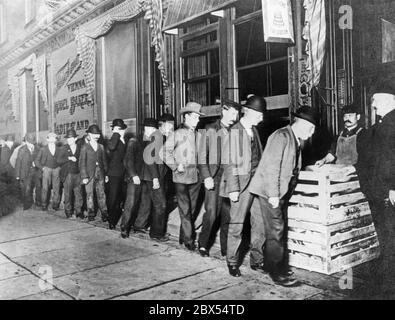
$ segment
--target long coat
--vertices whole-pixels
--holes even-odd
[[[82,148],[79,162],[81,178],[82,180],[87,179],[91,180],[94,178],[96,167],[96,162],[98,162],[101,173],[103,177],[107,174],[108,168],[108,164],[107,159],[103,145],[99,144],[98,145],[97,155],[90,143],[85,143]]]
[[[273,197],[282,198],[288,193],[289,186],[298,162],[298,167],[296,168],[300,171],[302,163],[301,153],[299,153],[299,158],[297,161],[297,141],[290,125],[286,127],[278,130],[270,136],[255,175],[253,178],[249,187],[249,191],[253,194],[267,198]]]
[[[241,193],[246,190],[253,176],[251,171],[252,151],[252,147],[251,140],[242,124],[239,122],[230,128],[230,133],[228,146],[230,158],[228,162],[225,166],[225,170],[220,189],[220,195],[223,197],[229,197],[229,193],[237,192]],[[261,157],[262,151],[262,144],[256,127],[253,127],[254,140],[258,142],[259,159]]]
[[[121,141],[121,137],[119,133],[114,133],[111,138],[108,142],[107,146],[108,162],[108,176],[117,177],[123,177],[125,173],[125,167],[123,163],[124,158],[126,153],[126,149],[127,145]]]
[[[39,149],[37,145],[34,146],[34,150],[33,153],[30,152],[26,144],[19,149],[17,158],[16,163],[15,171],[16,177],[20,179],[22,181],[26,180],[31,171],[31,170],[35,170],[39,172],[41,175],[41,170],[36,166],[35,161],[40,150]]]
[[[389,197],[389,190],[395,190],[395,110],[385,116],[382,121],[366,131],[359,139],[358,144],[358,153],[362,154],[356,167],[360,178],[361,188],[371,200],[382,201]]]

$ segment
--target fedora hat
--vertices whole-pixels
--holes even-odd
[[[101,134],[101,132],[99,126],[95,124],[94,124],[90,126],[86,132],[86,133],[95,134]]]
[[[344,114],[360,114],[360,109],[353,104],[349,105],[347,105],[342,108],[343,115]]]
[[[188,113],[195,113],[201,115],[199,116],[204,116],[205,114],[201,112],[202,106],[201,104],[194,102],[190,102],[183,108],[181,108],[180,113],[182,115]]]
[[[73,129],[69,129],[66,134],[65,137],[66,139],[71,138],[77,138],[78,136],[75,130]]]
[[[313,108],[308,106],[301,106],[296,112],[292,113],[293,116],[297,118],[303,119],[311,123],[316,126],[317,124],[317,115]]]
[[[267,105],[266,100],[262,97],[254,95],[251,95],[247,100],[245,105],[243,106],[246,108],[254,110],[258,112],[265,113],[267,110]]]
[[[117,119],[113,120],[113,122],[111,126],[111,128],[118,127],[120,127],[122,131],[123,130],[127,129],[127,126],[122,119]]]
[[[378,93],[376,94],[383,93],[388,94],[395,95],[395,86],[394,82],[388,79],[380,79],[382,80],[378,81],[376,86],[375,87],[374,93]]]

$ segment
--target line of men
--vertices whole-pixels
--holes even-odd
[[[230,276],[240,277],[240,249],[244,233],[244,226],[250,216],[251,230],[251,268],[256,271],[268,273],[277,284],[288,287],[299,285],[286,264],[284,241],[287,202],[292,194],[301,165],[301,141],[309,139],[314,133],[316,121],[311,108],[301,108],[295,115],[295,123],[277,131],[270,137],[264,150],[256,127],[263,121],[266,110],[266,99],[252,95],[243,106],[227,99],[222,105],[221,118],[199,133],[197,129],[202,113],[200,103],[190,102],[180,110],[183,120],[179,128],[174,131],[174,117],[165,114],[160,120],[160,130],[156,119],[145,119],[144,124],[144,133],[142,137],[132,137],[129,141],[125,140],[126,126],[122,119],[113,120],[112,129],[113,133],[105,148],[100,142],[101,132],[97,125],[90,126],[85,137],[78,142],[75,130],[69,130],[66,135],[67,145],[58,146],[56,134],[48,134],[46,146],[40,149],[35,143],[35,136],[27,133],[24,145],[19,149],[15,167],[16,177],[21,183],[25,209],[30,208],[34,202],[32,197],[34,188],[36,196],[35,203],[47,211],[52,188],[52,208],[58,211],[60,202],[60,185],[63,184],[66,216],[72,218],[83,217],[83,199],[81,185],[85,186],[87,218],[91,221],[95,219],[96,205],[100,211],[102,220],[109,223],[109,228],[114,229],[120,220],[122,238],[128,238],[131,232],[146,232],[150,221],[150,235],[152,239],[165,242],[169,240],[166,230],[166,193],[173,182],[181,221],[179,242],[189,250],[194,251],[196,238],[194,220],[198,211],[198,198],[203,184],[205,191],[205,210],[201,232],[198,241],[198,250],[202,257],[208,257],[215,230],[215,223],[220,220],[221,227],[221,251],[226,257]],[[165,179],[170,169],[172,181]]]

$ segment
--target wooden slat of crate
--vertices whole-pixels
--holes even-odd
[[[336,209],[330,210],[330,211],[327,217],[328,221],[329,224],[333,224],[357,218],[366,216],[371,214],[370,207],[367,201],[363,203],[361,203],[354,205],[348,206]],[[350,213],[350,212],[354,212],[355,213]]]
[[[356,179],[358,179],[358,176],[354,174],[348,176],[344,176],[344,172],[332,172],[330,173],[329,173],[328,177],[330,181],[346,182],[349,181]]]
[[[380,252],[379,246],[378,244],[370,248],[364,249],[359,251],[343,257],[339,257],[331,262],[328,270],[329,274],[331,274],[346,270],[366,262],[371,261],[375,259],[379,256]]]
[[[320,190],[318,185],[311,184],[307,184],[299,183],[298,184],[295,190],[296,192],[300,192],[308,194],[318,194]]]
[[[299,174],[299,180],[312,181],[319,181],[320,177],[320,175],[314,172],[306,171],[301,171]]]
[[[366,200],[366,199],[365,195],[361,192],[356,192],[358,193],[354,193],[341,196],[332,197],[330,200],[330,205],[334,206],[344,204],[351,204],[355,203],[359,201]]]
[[[360,189],[360,185],[359,181],[351,181],[353,182],[341,183],[330,185],[329,189],[330,193],[334,193],[343,192],[350,190],[356,190]]]
[[[331,225],[328,226],[328,233],[331,234],[350,228],[359,228],[361,224],[365,224],[365,226],[367,226],[373,223],[373,220],[371,216],[366,216],[364,217],[358,218]],[[335,236],[337,235],[332,235]]]
[[[372,236],[352,242],[340,247],[330,249],[330,251],[331,257],[335,257],[337,256],[346,254],[352,251],[354,251],[364,247],[371,247],[377,245],[378,243],[377,235],[376,234],[372,235]]]
[[[318,257],[307,257],[299,252],[294,252],[290,251],[289,254],[289,265],[298,268],[316,272],[321,273],[328,274],[328,268],[329,262],[325,259]]]
[[[317,208],[320,204],[320,200],[318,196],[312,197],[299,195],[295,195],[291,197],[290,203],[296,203],[300,204],[317,206]]]
[[[375,232],[375,228],[374,224],[371,224],[371,225],[352,230],[348,232],[344,233],[337,234],[331,237],[330,240],[330,244],[332,245],[352,239],[358,237],[365,235],[371,234],[371,233]]]
[[[321,223],[325,224],[326,222],[326,217],[320,215],[318,209],[310,208],[295,206],[292,206],[288,207],[288,219],[292,219],[309,222],[316,223]]]
[[[321,233],[315,232],[306,231],[305,233],[298,231],[293,231],[289,230],[288,233],[288,239],[297,240],[309,243],[317,244],[325,246],[327,245],[327,239],[325,235]]]
[[[317,244],[307,243],[308,242],[300,243],[295,243],[294,241],[290,240],[289,240],[287,244],[289,250],[307,254],[324,258],[328,257],[327,256],[327,251],[325,247],[325,246]]]
[[[321,233],[325,237],[327,236],[328,228],[327,226],[318,223],[314,223],[297,220],[288,218],[288,227],[290,228],[294,228],[303,230],[307,230]]]

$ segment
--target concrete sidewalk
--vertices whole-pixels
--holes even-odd
[[[214,257],[203,259],[198,254],[185,251],[175,238],[165,245],[151,241],[144,235],[132,237],[126,240],[121,239],[118,231],[107,230],[101,222],[90,223],[66,220],[61,213],[46,213],[38,211],[20,211],[0,219],[0,299],[122,299],[167,300],[178,299],[233,300],[248,299],[309,299],[313,300],[328,299],[347,299],[350,292],[341,290],[338,279],[344,275],[327,276],[300,270],[294,270],[303,283],[301,287],[288,289],[274,285],[269,277],[252,271],[244,265],[241,269],[243,277],[235,279],[228,275],[226,263],[214,253]],[[354,276],[353,281],[354,286],[361,285],[362,281]]]

